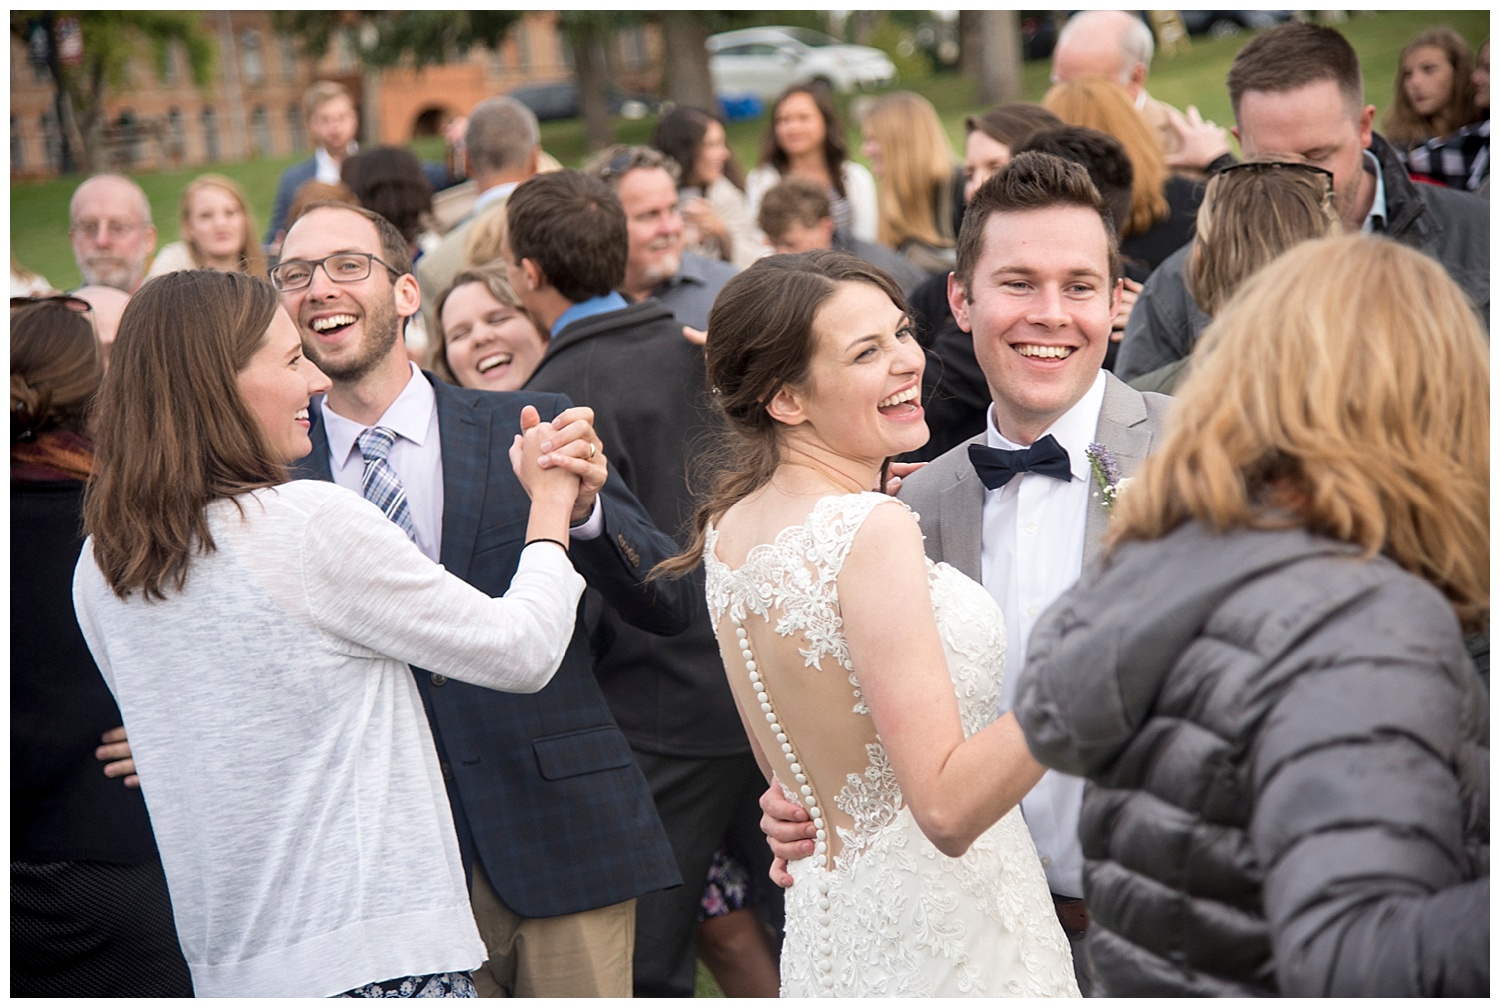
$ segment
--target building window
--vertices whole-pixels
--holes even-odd
[[[36,83],[46,83],[51,81],[52,77],[48,61],[48,55],[51,49],[51,44],[46,28],[39,22],[35,22],[28,38],[28,47],[33,74],[33,78]]]
[[[55,114],[49,109],[40,116],[40,126],[43,138],[44,154],[47,166],[51,169],[57,171],[61,171],[62,151],[62,137]]]
[[[169,42],[163,49],[161,69],[161,79],[163,84],[170,87],[178,84],[180,80],[180,51],[177,42]]]
[[[139,164],[142,160],[141,141],[142,133],[140,123],[135,113],[128,108],[120,112],[115,121],[115,156],[118,163],[127,170]]]
[[[281,76],[284,81],[290,83],[295,81],[297,76],[297,55],[295,41],[288,35],[278,35],[281,69]]]
[[[216,111],[211,107],[204,107],[201,116],[206,160],[210,162],[217,162],[220,158],[220,150]]]
[[[519,68],[524,74],[532,69],[532,59],[528,26],[524,21],[516,25],[515,34],[517,53]]]
[[[296,102],[288,105],[285,112],[290,151],[299,151],[304,148],[303,125],[303,119],[301,107]]]
[[[264,69],[259,32],[252,30],[246,30],[241,35],[240,41],[242,70],[246,84],[254,86],[264,82]]]
[[[337,33],[336,40],[337,64],[340,75],[347,75],[355,73],[359,68],[358,54],[359,50],[358,43],[353,28],[344,28]]]
[[[185,154],[186,142],[186,133],[184,119],[180,109],[174,106],[168,110],[165,143],[167,157],[170,164],[180,164]]]
[[[264,106],[257,106],[252,110],[251,124],[256,157],[268,157],[272,151],[272,144],[269,118]]]
[[[625,53],[625,66],[633,71],[645,68],[646,64],[646,30],[638,24],[634,24],[619,33],[619,42]]]
[[[12,173],[24,168],[24,145],[20,127],[20,120],[13,113],[10,117],[10,156]]]

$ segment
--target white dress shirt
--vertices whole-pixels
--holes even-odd
[[[443,505],[443,476],[436,401],[432,386],[413,363],[408,384],[375,424],[366,425],[343,417],[330,408],[325,398],[320,405],[329,447],[330,463],[334,482],[362,495],[363,457],[357,446],[357,438],[369,427],[387,427],[397,434],[387,460],[405,489],[418,547],[428,557],[437,562],[440,555]]]
[[[1051,434],[1068,453],[1073,477],[1068,483],[1039,473],[1021,473],[999,489],[987,491],[982,513],[981,554],[982,582],[1003,611],[1007,635],[1006,668],[1001,691],[1001,714],[1012,709],[1031,631],[1046,608],[1078,580],[1082,568],[1086,518],[1094,483],[1085,450],[1095,438],[1106,382],[1102,370],[1086,394],[1045,433]],[[1077,835],[1084,781],[1049,770],[1022,802],[1022,810],[1053,892],[1068,897],[1082,896],[1082,854]],[[994,448],[1013,450],[1026,447],[1007,440],[995,427],[992,408],[987,425],[987,443]]]
[[[324,147],[319,146],[314,150],[315,177],[317,181],[327,184],[336,184],[341,182],[342,161],[335,160]],[[345,156],[346,159],[359,151],[357,142],[351,142]]]

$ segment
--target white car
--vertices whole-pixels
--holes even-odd
[[[897,81],[897,70],[888,56],[877,48],[842,43],[827,35],[800,27],[770,26],[728,31],[708,38],[709,66],[716,96],[752,94],[765,101],[774,98],[791,85],[820,80],[834,90],[843,93],[889,86]]]

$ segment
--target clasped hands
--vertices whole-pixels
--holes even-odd
[[[592,512],[596,498],[608,475],[607,458],[593,426],[594,411],[586,406],[574,406],[562,411],[552,422],[543,422],[535,407],[528,405],[521,410],[520,423],[522,433],[515,436],[509,453],[512,466],[527,493],[534,498],[538,492],[554,488],[555,484],[571,477],[578,481],[577,495],[570,517],[571,524],[586,520]]]

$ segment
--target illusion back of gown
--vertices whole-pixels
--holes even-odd
[[[787,933],[782,955],[782,996],[1078,996],[1067,943],[1058,924],[1039,861],[1017,808],[989,830],[959,859],[945,857],[924,837],[907,807],[864,702],[843,634],[837,579],[856,532],[876,505],[905,506],[883,494],[869,493],[822,498],[802,525],[788,526],[772,542],[755,546],[738,569],[728,568],[716,554],[717,531],[710,525],[705,544],[708,600],[732,691],[750,729],[791,797],[805,806],[818,828],[817,853],[789,867],[796,882],[787,894]],[[996,719],[1005,646],[1003,618],[984,588],[947,565],[927,562],[931,598],[966,738]]]

